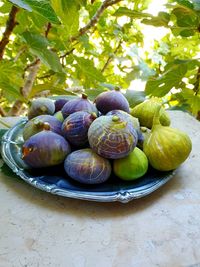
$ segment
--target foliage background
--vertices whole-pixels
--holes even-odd
[[[74,94],[78,94],[85,91],[92,100],[102,91],[112,89],[116,86],[128,91],[124,91],[132,105],[144,98],[154,96],[160,97],[167,107],[184,109],[192,113],[198,120],[200,117],[200,0],[166,0],[162,10],[156,15],[148,12],[148,8],[152,3],[156,4],[156,0],[133,1],[125,0],[39,0],[13,0],[0,2],[0,33],[1,37],[0,46],[0,116],[15,115],[23,115],[31,99],[40,96]],[[147,43],[145,38],[144,25],[151,35],[152,27],[161,29],[164,34],[160,40],[154,39],[153,43]],[[144,85],[145,92],[142,91]]]

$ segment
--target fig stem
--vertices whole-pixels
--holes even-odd
[[[115,86],[114,90],[116,91],[120,91],[120,87],[119,86]]]
[[[93,112],[89,115],[91,115],[91,119],[96,119],[97,118],[97,114],[94,112]]]
[[[141,132],[147,132],[147,128],[145,127],[140,127]]]
[[[50,129],[50,124],[48,122],[44,122],[43,126],[43,130],[45,130],[49,131]]]
[[[160,120],[160,111],[162,106],[160,103],[157,108],[153,118],[153,122],[152,131],[154,130],[156,126],[161,125]]]
[[[46,112],[47,111],[47,107],[45,106],[41,106],[40,109],[42,112]]]
[[[88,98],[87,94],[83,93],[82,95],[82,99],[87,99]]]
[[[118,116],[113,116],[112,119],[113,122],[117,122],[121,120],[120,119]]]

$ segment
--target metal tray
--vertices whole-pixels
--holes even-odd
[[[148,171],[144,176],[134,181],[128,182],[120,180],[112,174],[108,181],[99,185],[84,185],[74,181],[65,174],[64,169],[62,165],[50,168],[36,169],[29,169],[25,164],[21,158],[21,148],[23,144],[22,130],[27,121],[28,120],[23,118],[20,122],[6,132],[2,139],[2,144],[1,148],[2,156],[7,165],[21,178],[26,182],[37,188],[50,193],[66,197],[78,199],[102,202],[107,202],[118,201],[126,203],[132,200],[146,196],[165,184],[168,181],[175,175],[175,171],[161,172],[151,168]]]

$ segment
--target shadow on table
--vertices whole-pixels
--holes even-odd
[[[1,177],[1,180],[7,188],[8,191],[12,191],[17,197],[23,198],[27,203],[27,201],[33,206],[37,205],[44,209],[48,209],[53,212],[60,213],[67,213],[75,217],[90,217],[101,218],[120,217],[139,212],[146,209],[165,198],[167,194],[174,191],[175,193],[181,186],[181,178],[178,171],[177,174],[166,184],[160,188],[149,195],[145,197],[138,199],[133,200],[128,203],[124,204],[119,202],[114,202],[104,203],[79,200],[75,199],[71,199],[62,197],[41,191],[35,188],[21,180],[15,177],[9,177],[5,176]]]

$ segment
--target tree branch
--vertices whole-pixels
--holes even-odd
[[[4,117],[5,115],[6,117],[6,113],[3,108],[3,107],[0,106],[0,116]]]
[[[21,92],[23,96],[23,97],[28,98],[28,97],[30,93],[38,71],[40,66],[40,59],[36,59],[35,62],[36,63],[31,65],[33,66],[29,67],[29,73],[27,77],[23,87],[21,91]]]
[[[25,46],[23,46],[18,52],[13,60],[15,63],[17,61],[22,54],[26,51],[27,47]]]
[[[25,71],[29,69],[29,73],[27,77],[23,87],[21,91],[22,94],[24,98],[28,98],[29,95],[31,91],[36,77],[40,66],[41,64],[41,62],[39,58],[37,58],[34,62],[26,66]],[[48,23],[46,27],[45,33],[44,34],[47,39],[49,32],[52,27],[51,23]]]
[[[20,9],[14,6],[12,6],[11,11],[10,11],[8,19],[6,24],[6,28],[3,34],[2,40],[0,42],[0,61],[3,57],[4,51],[6,46],[9,42],[9,38],[14,28],[18,23],[17,21],[16,23],[16,15],[19,10]]]
[[[197,72],[197,76],[196,81],[194,85],[193,92],[194,90],[195,95],[197,95],[200,89],[200,67],[199,67]]]
[[[48,23],[47,26],[45,33],[45,37],[47,38],[49,32],[52,27],[51,23]]]
[[[28,69],[29,70],[29,74],[27,76],[26,80],[25,80],[23,88],[21,89],[21,93],[24,98],[28,98],[29,94],[30,94],[36,77],[40,66],[41,62],[39,58],[35,58],[37,59],[32,63],[28,65],[27,66],[24,70],[25,73]],[[13,116],[19,115],[23,107],[23,102],[20,100],[16,100],[11,109],[8,113],[8,115]],[[44,34],[45,34],[46,39],[51,28],[51,25],[52,24],[48,23]]]
[[[112,60],[113,60],[114,56],[117,52],[121,46],[122,40],[120,40],[119,43],[114,51],[112,55],[109,56],[106,62],[101,71],[103,73],[106,69]]]
[[[15,101],[12,107],[7,114],[7,116],[16,116],[20,115],[22,109],[23,103],[22,101],[18,99],[18,100]]]
[[[110,6],[111,6],[123,0],[104,0],[104,1],[95,14],[91,19],[88,24],[85,25],[85,26],[80,29],[78,35],[74,36],[71,37],[70,40],[73,41],[77,40],[80,36],[84,35],[89,29],[95,26],[95,25],[99,20],[102,14],[105,10],[106,9]]]
[[[75,49],[76,48],[72,48],[72,49],[68,51],[64,54],[60,56],[61,59],[66,57],[66,56],[71,54]]]

